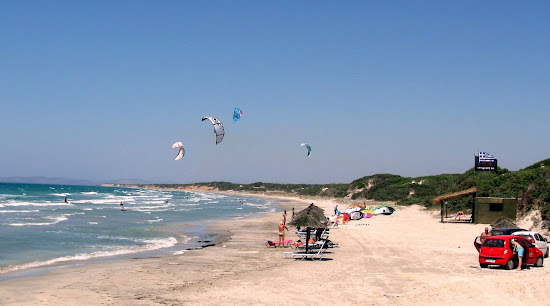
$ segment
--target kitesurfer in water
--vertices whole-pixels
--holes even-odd
[[[125,210],[122,200],[120,203],[120,207],[121,211],[124,211]]]
[[[66,195],[64,201],[66,203],[68,203],[68,199]]]

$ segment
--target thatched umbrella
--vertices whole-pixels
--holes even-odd
[[[324,214],[324,210],[321,208],[311,203],[310,205],[296,214],[295,218],[299,217],[299,215],[306,213],[308,213],[313,214],[315,218],[321,221],[324,221],[326,218]]]
[[[322,209],[316,206],[312,203],[309,207],[299,212],[293,220],[288,224],[292,226],[306,227],[306,254],[308,251],[308,245],[310,237],[310,230],[312,227],[315,228],[324,227],[322,221],[326,220]]]

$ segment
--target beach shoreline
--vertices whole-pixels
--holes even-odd
[[[252,218],[211,222],[206,228],[220,235],[215,245],[198,250],[187,251],[180,255],[155,258],[134,259],[115,263],[95,264],[56,270],[40,275],[0,281],[0,304],[15,305],[49,305],[53,304],[108,305],[240,305],[244,304],[277,305],[313,304],[323,300],[339,305],[384,305],[388,304],[457,305],[465,304],[485,305],[504,301],[515,304],[533,303],[550,298],[550,294],[538,288],[550,279],[545,267],[527,269],[521,272],[498,269],[481,269],[477,261],[477,253],[472,242],[485,225],[440,223],[436,214],[416,205],[405,207],[397,206],[395,214],[353,221],[330,231],[330,239],[339,244],[339,248],[326,250],[326,260],[319,262],[286,260],[282,253],[293,249],[267,248],[264,242],[277,239],[277,225],[285,208],[289,214],[293,206],[297,212],[312,202],[325,210],[325,215],[331,216],[333,204],[339,203],[342,211],[351,200],[286,196],[274,198],[280,211],[261,214]],[[286,238],[297,239],[291,227]],[[368,202],[374,206],[378,202]]]

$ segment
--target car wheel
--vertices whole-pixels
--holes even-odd
[[[481,264],[480,262],[480,267],[483,268],[488,268],[488,264]]]
[[[510,258],[505,266],[505,269],[508,270],[512,270],[514,268],[514,264],[515,265],[513,260],[511,259]]]
[[[549,257],[550,253],[550,247],[547,247],[547,249],[544,257],[547,258]]]
[[[539,256],[537,259],[536,264],[535,262],[535,267],[542,267],[543,265],[543,260],[542,256]]]

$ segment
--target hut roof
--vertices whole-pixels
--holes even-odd
[[[477,187],[473,187],[462,191],[447,194],[436,197],[433,200],[433,204],[439,204],[444,201],[449,200],[460,197],[461,196],[472,194],[477,192]]]
[[[503,216],[499,218],[496,221],[491,224],[491,227],[496,228],[519,228],[515,223],[515,221],[507,217]]]

